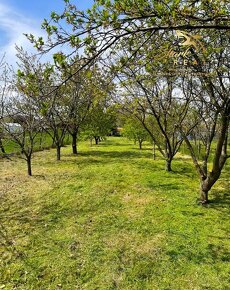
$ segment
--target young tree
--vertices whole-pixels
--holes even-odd
[[[100,101],[99,103],[95,104],[92,108],[88,117],[86,120],[84,130],[83,128],[83,133],[90,141],[92,146],[92,142],[93,138],[95,140],[95,144],[98,145],[101,139],[109,135],[114,127],[115,127],[116,119],[115,114],[113,108],[106,107],[104,101]]]
[[[12,97],[9,101],[5,109],[5,119],[9,120],[9,124],[2,120],[1,124],[3,128],[5,137],[10,139],[14,141],[14,143],[18,145],[22,154],[22,158],[26,160],[27,164],[27,171],[29,176],[33,175],[32,174],[32,157],[34,150],[34,146],[36,142],[36,138],[40,130],[41,120],[39,120],[37,113],[37,106],[33,99],[29,98],[24,95],[17,95],[16,97]],[[14,90],[14,94],[16,93]]]
[[[98,100],[100,94],[104,94],[107,89],[108,91],[110,86],[104,81],[107,79],[101,68],[100,70],[96,64],[92,68],[88,69],[84,69],[80,71],[69,80],[65,88],[65,105],[68,112],[68,125],[67,129],[69,133],[72,137],[72,146],[73,154],[77,154],[77,141],[79,132],[84,125],[86,119],[89,115],[92,107]],[[64,71],[64,77],[71,73],[72,70],[75,69],[81,65],[82,60],[79,57],[77,61],[75,58],[75,63],[71,69],[67,68]]]
[[[150,138],[148,133],[140,122],[137,120],[131,117],[132,118],[127,119],[124,125],[122,134],[129,139],[134,140],[135,143],[138,142],[139,148],[141,151],[142,147],[142,143]]]
[[[20,61],[18,73],[18,82],[17,87],[22,93],[35,102],[37,111],[37,116],[41,120],[43,128],[52,138],[57,150],[57,160],[60,160],[61,156],[61,149],[67,129],[68,123],[67,119],[68,113],[64,104],[65,96],[65,89],[64,87],[54,90],[56,88],[56,84],[60,76],[59,72],[51,65],[47,63],[45,64],[40,63],[35,56],[31,56],[22,49],[17,47],[18,54],[17,55]]]
[[[177,99],[178,90],[175,78],[164,77],[154,78],[146,72],[134,71],[130,68],[125,67],[125,80],[120,81],[127,100],[123,103],[124,109],[137,118],[151,137],[152,141],[157,146],[159,151],[167,163],[165,166],[166,171],[172,171],[171,164],[174,157],[178,151],[183,141],[183,139],[178,129],[174,124],[181,123],[187,114],[189,100],[185,100],[181,99],[179,103]]]

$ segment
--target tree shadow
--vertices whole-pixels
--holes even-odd
[[[78,156],[82,157],[86,157],[93,158],[95,157],[103,159],[118,159],[120,160],[134,158],[147,158],[151,156],[151,154],[148,154],[148,152],[143,153],[141,150],[137,149],[137,151],[110,151],[108,152],[96,150],[91,151],[79,152]],[[102,160],[101,160],[102,162],[104,161]]]
[[[178,184],[171,184],[173,183],[162,184],[156,183],[158,184],[150,184],[149,182],[148,187],[151,189],[162,189],[164,191],[178,190],[182,187]]]
[[[222,190],[218,190],[214,189],[211,192],[211,196],[213,196],[209,201],[209,202],[207,205],[208,208],[218,209],[218,210],[222,209],[226,211],[230,214],[230,195],[227,191],[226,189]]]
[[[218,244],[216,245],[208,242],[207,246],[207,250],[208,254],[206,253],[199,252],[195,253],[185,246],[185,244],[181,244],[179,249],[177,246],[174,250],[169,250],[165,253],[169,256],[171,260],[176,261],[182,257],[183,257],[190,261],[199,265],[200,264],[207,263],[207,259],[211,259],[212,261],[219,262],[229,262],[230,260],[230,253],[226,247],[226,245],[224,248],[222,244]]]

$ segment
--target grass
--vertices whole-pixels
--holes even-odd
[[[196,204],[199,184],[190,159],[179,155],[173,163],[174,172],[168,173],[164,171],[164,162],[158,157],[156,161],[152,160],[150,147],[145,146],[141,152],[131,143],[122,138],[111,138],[97,146],[89,147],[88,143],[80,143],[78,156],[72,156],[70,147],[63,148],[63,156],[60,162],[55,161],[55,149],[35,153],[33,161],[33,177],[26,177],[26,164],[19,159],[1,160],[0,189],[1,195],[0,228],[1,242],[0,259],[0,289],[44,290],[51,289],[84,289],[91,290],[117,289],[170,290],[229,289],[229,241],[226,236],[229,226],[229,194],[228,190],[229,168],[228,163],[220,180],[213,189],[210,197],[212,201],[206,208]]]
[[[35,139],[34,144],[34,152],[44,150],[42,149],[47,149],[52,147],[53,141],[51,137],[48,133],[43,133],[41,136],[41,133],[38,133]],[[21,151],[20,147],[17,143],[12,140],[8,139],[10,140],[5,139],[4,141],[3,139],[3,145],[5,150],[7,154],[19,154]],[[64,139],[64,144],[66,145],[70,144],[70,137],[67,133]],[[1,151],[0,153],[0,156],[3,155]]]

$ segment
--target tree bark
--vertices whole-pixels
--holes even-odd
[[[95,144],[98,145],[99,143],[100,137],[94,137],[95,139]]]
[[[5,154],[6,153],[1,139],[0,137],[0,148],[3,154]]]
[[[153,144],[153,159],[156,160],[156,146],[154,141]]]
[[[172,171],[171,165],[171,161],[173,160],[167,159],[166,162],[165,166],[165,170],[169,172]]]
[[[75,133],[71,134],[72,138],[72,153],[76,155],[77,155],[78,151],[77,153],[77,132],[73,132]]]
[[[208,202],[208,191],[201,190],[203,189],[201,187],[200,194],[200,200],[201,204],[207,204]]]
[[[208,195],[209,189],[212,187],[207,185],[209,185],[208,182],[209,184],[208,176],[206,179],[202,179],[201,177],[200,188],[200,203],[203,204],[207,204],[208,202]]]
[[[42,149],[43,137],[43,132],[40,133],[39,144],[39,149],[42,150],[43,148]]]
[[[27,171],[29,176],[32,176],[32,167],[31,160],[31,156],[27,156],[26,158],[27,164]]]
[[[139,144],[139,149],[142,150],[142,143],[143,141],[142,140],[138,140]]]
[[[57,146],[56,148],[57,152],[57,161],[60,161],[61,159],[61,146]]]
[[[200,156],[201,152],[201,144],[199,139],[198,148],[198,156]]]

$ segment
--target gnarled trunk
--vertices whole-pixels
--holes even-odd
[[[206,178],[201,178],[200,193],[200,200],[201,204],[207,204],[208,202],[208,193],[219,178],[221,173],[221,169],[219,169],[219,170],[215,172],[213,171],[209,173],[208,174]]]

